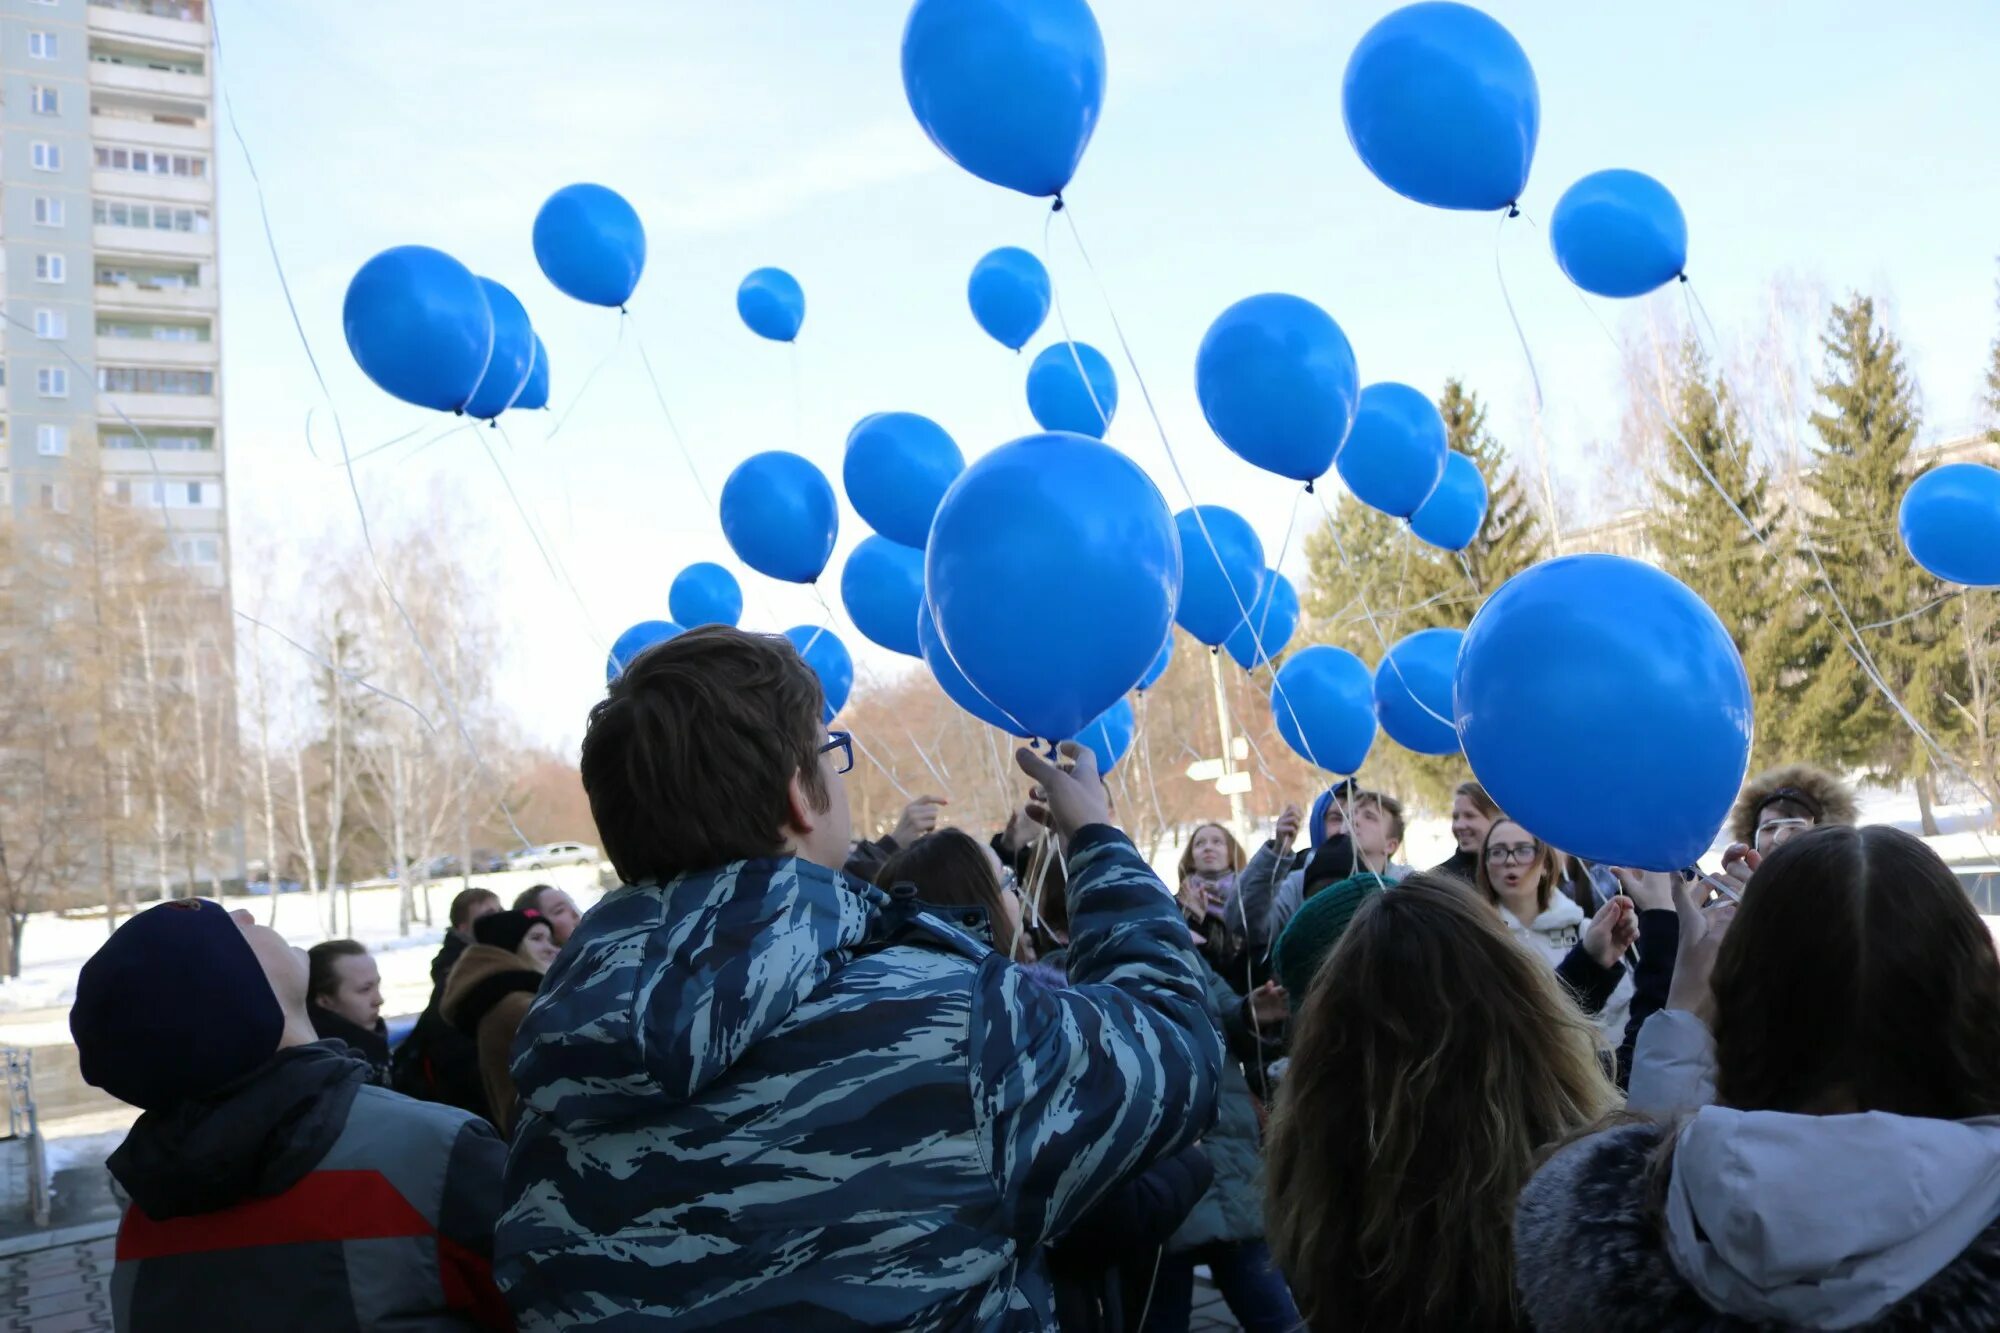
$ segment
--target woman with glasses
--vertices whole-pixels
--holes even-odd
[[[1571,988],[1584,1012],[1596,1018],[1603,1031],[1622,1038],[1632,987],[1621,959],[1638,937],[1637,911],[1628,896],[1615,896],[1588,919],[1573,898],[1561,891],[1566,857],[1505,816],[1492,821],[1482,845],[1475,888],[1498,912],[1502,923],[1517,942],[1543,958]]]

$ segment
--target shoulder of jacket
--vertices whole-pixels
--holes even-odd
[[[372,1127],[377,1127],[401,1137],[426,1136],[449,1145],[469,1125],[485,1127],[487,1122],[475,1114],[441,1103],[421,1101],[378,1085],[364,1084],[358,1088],[349,1115],[349,1124],[364,1120]]]

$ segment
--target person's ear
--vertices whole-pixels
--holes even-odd
[[[816,827],[825,812],[816,810],[805,788],[803,776],[795,771],[788,780],[787,797],[788,806],[785,831],[794,835],[809,835]]]

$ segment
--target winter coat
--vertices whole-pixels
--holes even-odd
[[[1476,886],[1476,876],[1480,858],[1479,851],[1455,850],[1445,861],[1431,868],[1427,873],[1452,876],[1467,885]]]
[[[1214,1243],[1261,1239],[1264,1235],[1264,1189],[1261,1152],[1262,1132],[1259,1101],[1251,1080],[1264,1087],[1264,1063],[1282,1052],[1281,1030],[1254,1033],[1246,1009],[1247,1001],[1211,969],[1204,969],[1206,1011],[1226,1043],[1216,1125],[1201,1141],[1214,1169],[1214,1182],[1168,1242],[1169,1252],[1180,1253]]]
[[[802,859],[759,859],[615,890],[579,926],[522,1025],[513,1067],[521,1106],[496,1245],[496,1272],[523,1327],[708,1327],[1045,1329],[1054,1315],[1045,1247],[1120,1183],[1197,1140],[1213,1120],[1221,1049],[1205,1011],[1198,961],[1174,900],[1121,833],[1093,825],[1069,842],[1072,988],[1055,992],[935,918],[896,912],[882,892]]]
[[[396,1049],[391,1060],[391,1086],[410,1097],[455,1106],[494,1122],[482,1079],[476,1041],[455,1029],[440,1013],[444,984],[451,968],[470,945],[455,932],[448,930],[431,966],[434,990],[414,1029]]]
[[[515,1118],[515,1089],[509,1066],[513,1041],[543,977],[515,953],[485,944],[473,944],[463,952],[446,981],[440,1011],[444,1019],[460,1033],[475,1040],[482,1086],[491,1119],[504,1138],[510,1136]]]
[[[433,982],[432,1003],[441,998],[445,981],[454,965],[470,945],[471,941],[459,935],[457,931],[448,929],[439,948],[430,965],[430,972]]]
[[[116,1328],[151,1333],[232,1329],[319,1333],[361,1329],[442,1330],[513,1327],[488,1266],[506,1147],[484,1122],[454,1109],[421,1103],[368,1084],[365,1064],[331,1041],[280,1050],[267,1064],[209,1097],[141,1116],[106,1166],[132,1199],[118,1231],[111,1291]]]
[[[1164,1246],[1173,1232],[1210,1187],[1215,1171],[1201,1146],[1193,1146],[1159,1162],[1138,1177],[1113,1189],[1048,1251],[1055,1296],[1056,1326],[1063,1333],[1122,1333],[1139,1328]]]
[[[1530,923],[1522,923],[1504,904],[1498,908],[1502,921],[1516,940],[1556,968],[1580,946],[1582,934],[1587,922],[1582,909],[1562,892],[1552,894],[1549,906]],[[1594,1007],[1587,1002],[1583,1006],[1613,1048],[1623,1041],[1633,993],[1633,984],[1629,975],[1622,975],[1610,994]]]
[[[386,1022],[378,1018],[374,1028],[363,1028],[325,1006],[315,1003],[308,1005],[311,1022],[316,1035],[323,1040],[341,1041],[355,1055],[369,1065],[369,1081],[384,1087],[389,1086],[390,1052]]]

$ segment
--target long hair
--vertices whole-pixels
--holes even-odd
[[[1011,957],[1015,933],[1006,909],[1005,892],[994,872],[988,850],[967,833],[953,827],[933,831],[890,857],[877,872],[876,885],[888,890],[901,883],[914,884],[921,902],[941,907],[979,907],[986,912],[995,950]]]
[[[1529,837],[1536,845],[1536,859],[1532,864],[1537,867],[1537,916],[1548,910],[1562,878],[1562,858],[1546,842],[1530,833]],[[1490,873],[1487,853],[1496,832],[1504,822],[1528,832],[1523,826],[1503,815],[1494,820],[1482,842],[1475,874],[1475,885],[1489,903],[1497,908],[1502,904],[1502,899]]]
[[[1616,1098],[1595,1053],[1594,1033],[1545,964],[1513,942],[1490,910],[1455,879],[1420,872],[1362,905],[1298,1009],[1288,1074],[1280,1091],[1267,1151],[1266,1234],[1308,1322],[1316,1329],[1504,1329],[1517,1325],[1511,1241],[1515,1202],[1540,1149],[1604,1115]]]
[[[1460,782],[1454,789],[1454,797],[1464,796],[1489,820],[1496,820],[1502,817],[1502,811],[1487,793],[1482,784],[1474,780]]]
[[[1179,882],[1184,885],[1194,872],[1194,840],[1205,830],[1213,828],[1221,832],[1226,841],[1230,853],[1229,870],[1232,874],[1241,873],[1247,859],[1243,848],[1230,830],[1218,823],[1205,823],[1196,827],[1191,835],[1178,864]]]

